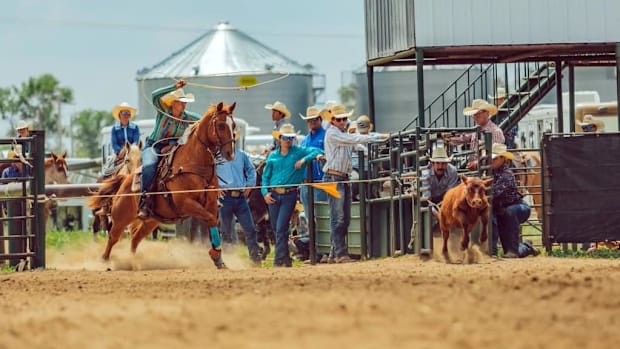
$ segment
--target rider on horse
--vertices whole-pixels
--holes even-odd
[[[195,101],[194,95],[190,93],[185,93],[182,89],[187,83],[183,80],[179,80],[175,84],[155,90],[152,94],[152,100],[157,112],[154,129],[150,136],[146,139],[145,147],[142,152],[141,196],[138,211],[139,218],[144,219],[149,218],[150,212],[146,198],[146,193],[151,190],[151,186],[155,175],[159,158],[163,148],[176,143],[178,138],[182,136],[188,126],[200,119],[200,115],[185,110],[186,104]]]
[[[137,144],[140,140],[140,131],[138,125],[131,121],[134,117],[137,109],[124,102],[113,107],[112,114],[118,121],[112,126],[111,133],[111,143],[114,154],[109,157],[104,170],[103,177],[106,178],[115,174],[119,167],[119,162],[123,159],[125,154],[121,154],[122,151],[126,143],[133,144]]]

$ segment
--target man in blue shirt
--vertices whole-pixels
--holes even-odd
[[[301,118],[306,121],[309,131],[308,133],[301,143],[301,146],[306,147],[312,147],[324,150],[324,146],[325,130],[322,126],[322,119],[319,108],[312,106],[307,108],[306,116],[300,114]],[[308,196],[308,186],[306,184],[300,188],[300,198],[307,218],[309,215],[310,210]],[[312,176],[314,182],[321,182],[324,174],[319,161],[314,161],[312,168]],[[327,201],[327,194],[323,191],[317,188],[313,190],[314,201]]]
[[[246,198],[246,187],[251,187],[256,185],[256,169],[246,153],[239,149],[235,149],[235,158],[231,161],[225,161],[217,165],[216,171],[219,178],[219,186],[223,191],[223,196],[220,200],[221,206],[219,210],[219,214],[221,222],[221,233],[224,241],[237,242],[238,238],[234,232],[233,215],[236,217],[245,233],[245,239],[251,261],[256,266],[260,266],[262,260],[259,247],[257,241],[257,231]]]
[[[1,176],[2,179],[6,179],[19,178],[24,177],[23,170],[23,164],[20,162],[14,162],[8,167],[3,170]],[[7,156],[7,159],[13,159],[17,158],[17,153],[14,151],[10,151]]]

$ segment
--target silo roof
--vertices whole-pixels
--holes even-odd
[[[147,79],[169,77],[185,77],[234,74],[265,74],[269,73],[314,74],[312,66],[304,66],[259,42],[248,35],[231,26],[228,22],[221,22],[214,28],[160,62],[149,68],[144,68],[138,72],[138,79]]]

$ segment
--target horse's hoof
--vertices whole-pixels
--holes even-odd
[[[213,248],[212,247],[209,251],[209,255],[213,261],[217,269],[228,269],[228,268],[223,261],[221,254],[222,254],[221,250],[217,250]]]

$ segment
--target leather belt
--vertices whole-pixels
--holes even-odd
[[[243,191],[235,190],[227,190],[226,193],[231,197],[235,198],[239,197],[243,197],[244,193]]]
[[[325,172],[328,174],[337,176],[345,178],[347,178],[350,176],[347,174],[336,170],[330,169],[329,169]]]
[[[298,190],[297,189],[297,187],[274,187],[276,188],[271,188],[271,191],[281,195],[284,194]]]

